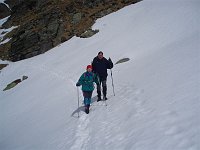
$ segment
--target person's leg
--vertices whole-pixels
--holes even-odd
[[[107,82],[106,84],[107,80],[105,77],[105,80],[104,78],[102,82],[103,92],[103,99],[106,100],[107,100],[107,96],[106,98],[107,92]]]
[[[89,111],[89,110],[91,102],[92,91],[85,91],[84,94],[84,99],[85,111],[88,115]]]
[[[90,92],[86,91],[85,91],[83,92],[84,100],[84,105],[87,106],[85,105],[90,105],[91,101],[91,92],[89,91]]]
[[[87,104],[90,108],[92,94],[93,91],[89,91],[88,94],[88,99]]]
[[[97,102],[101,100],[101,87],[102,81],[100,77],[99,78],[100,83],[101,84],[97,85],[97,95],[98,97]]]

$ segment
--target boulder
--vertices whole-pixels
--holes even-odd
[[[129,61],[131,59],[129,58],[123,58],[119,60],[114,64],[116,64],[123,63]]]
[[[6,88],[3,89],[3,91],[10,90],[10,89],[15,87],[16,85],[25,80],[28,79],[28,76],[25,76],[25,75],[21,78],[23,79],[17,79],[7,85]]]
[[[18,79],[14,81],[7,85],[7,87],[2,90],[5,91],[15,87],[17,84],[21,82],[21,79]]]
[[[23,82],[25,80],[28,79],[28,76],[23,76],[22,79]]]
[[[82,17],[82,13],[78,12],[80,13],[75,13],[72,18],[72,24],[77,24],[81,21]]]
[[[7,64],[0,64],[0,70],[1,70],[7,66],[9,65]]]
[[[98,30],[94,30],[90,29],[86,31],[87,32],[82,33],[80,37],[83,38],[88,38],[93,36],[94,35],[100,31]]]

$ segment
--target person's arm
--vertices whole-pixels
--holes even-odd
[[[79,86],[83,84],[84,80],[84,73],[83,73],[76,84],[76,86]]]
[[[100,83],[99,78],[97,74],[94,73],[94,81],[98,86]]]
[[[94,58],[92,62],[92,72],[96,73],[96,59]]]
[[[107,69],[112,69],[113,67],[113,63],[110,57],[108,60],[106,58],[106,63]]]

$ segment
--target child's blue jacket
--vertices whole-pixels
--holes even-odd
[[[97,84],[99,84],[99,80],[97,75],[95,73],[86,71],[86,72],[83,73],[79,79],[77,83],[78,85],[82,85],[82,91],[93,91],[94,89],[94,82]]]

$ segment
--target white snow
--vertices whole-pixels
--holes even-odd
[[[0,19],[0,27],[2,27],[3,23],[7,21],[10,16],[9,16],[7,17],[6,17],[2,19]]]
[[[200,0],[170,0],[166,1],[162,0],[146,0],[99,19],[93,27],[101,31],[92,37],[87,39],[83,39],[75,37],[46,53],[33,58],[14,63],[9,63],[9,66],[3,69],[0,74],[0,149],[5,150],[110,150],[200,150],[200,121],[199,117],[200,111],[200,75],[199,28]],[[104,102],[95,102],[96,90],[93,93],[93,101],[89,115],[85,114],[82,106],[77,110],[78,93],[75,84],[80,76],[85,70],[86,66],[90,63],[100,50],[102,50],[106,58],[111,57],[114,63],[123,58],[130,58],[130,61],[120,64],[115,65],[112,70],[116,96],[113,96],[110,72],[108,69],[108,96],[107,107]],[[7,84],[26,74],[29,78],[10,90],[2,92]],[[80,103],[82,103],[82,95],[79,88]],[[80,109],[80,118],[77,118],[78,112]]]
[[[8,19],[10,16],[7,17],[2,19],[0,19],[0,45],[6,43],[11,39],[9,38],[8,38],[3,41],[2,41],[4,36],[10,32],[14,29],[18,27],[19,26],[13,26],[7,29],[3,29],[2,27],[3,23],[5,23]]]
[[[2,41],[2,42],[0,42],[0,45],[8,42],[11,38],[7,38],[7,39],[3,40],[3,37],[10,32],[19,26],[12,26],[11,28],[8,28],[8,29],[0,29],[0,41]],[[3,40],[3,41],[2,40]]]
[[[5,29],[2,28],[3,23],[5,23],[8,19],[10,16],[9,16],[7,17],[6,17],[2,19],[0,19],[0,45],[3,44],[7,43],[10,39],[11,38],[4,39],[3,41],[3,38],[6,34],[10,32],[14,29],[18,27],[19,26],[12,26],[11,28]],[[7,5],[8,8],[11,9],[9,7],[6,3],[4,3],[4,1],[5,0],[0,0],[0,3],[3,3],[6,5]]]
[[[4,44],[10,41],[11,38],[7,38],[7,39],[1,42],[0,44]]]

